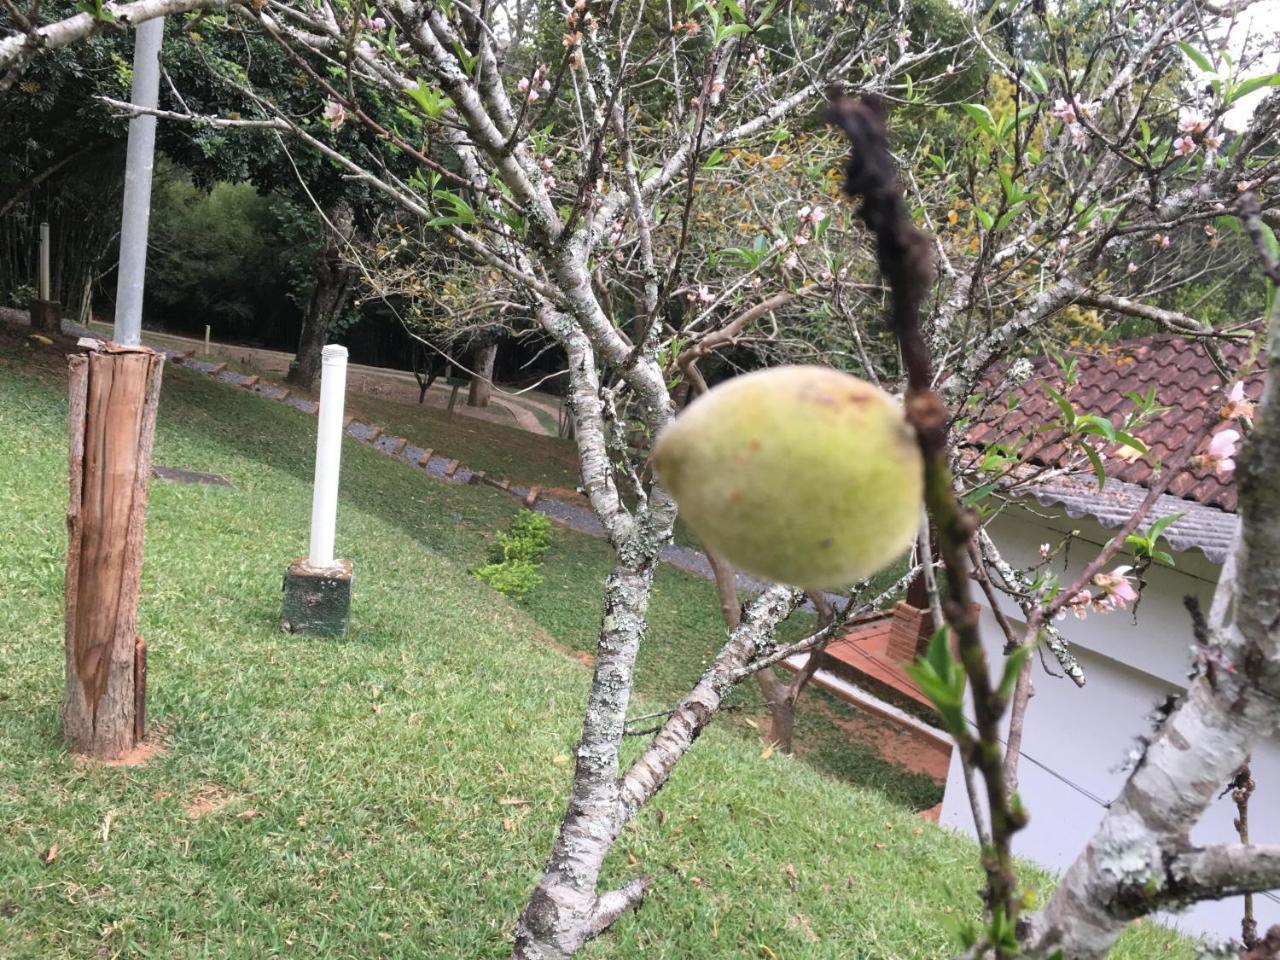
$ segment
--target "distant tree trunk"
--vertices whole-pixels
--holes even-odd
[[[488,407],[492,391],[492,380],[497,350],[497,342],[480,346],[475,353],[474,372],[470,384],[468,400],[468,405],[474,407]]]
[[[350,239],[354,229],[354,215],[346,201],[339,201],[329,211],[324,227],[324,241],[313,262],[315,284],[304,313],[298,349],[286,375],[286,382],[308,389],[313,385],[321,364],[321,352],[326,344],[332,320],[345,308],[355,270],[346,260],[343,247]]]
[[[413,353],[413,372],[420,390],[418,404],[423,404],[428,391],[439,374],[440,368],[433,357],[428,357],[424,348],[420,342],[415,341]]]
[[[64,736],[71,751],[103,759],[116,759],[136,746],[145,733],[146,645],[136,631],[152,442],[164,357],[146,348],[117,348],[112,351],[73,356],[70,361],[68,545],[65,592],[65,692],[63,708]]]
[[[764,739],[785,754],[793,754],[796,707],[802,694],[824,660],[826,642],[811,650],[803,663],[785,683],[771,668],[757,672],[756,679],[770,716],[769,727]],[[713,571],[723,619],[730,633],[740,625],[741,607],[737,592],[736,579],[732,566],[714,551],[706,550],[706,555]],[[818,613],[818,629],[824,628],[834,621],[835,611],[823,594],[816,592],[809,595]]]

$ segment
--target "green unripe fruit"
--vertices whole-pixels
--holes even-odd
[[[754,372],[723,383],[696,400],[658,437],[653,456],[659,478],[677,500],[682,516],[706,546],[743,571],[769,580],[815,590],[845,587],[886,567],[905,552],[918,529],[923,483],[922,461],[915,438],[897,403],[882,390],[855,377],[826,367],[790,366]]]

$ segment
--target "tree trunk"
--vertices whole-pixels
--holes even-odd
[[[332,321],[345,307],[355,270],[344,258],[344,247],[354,231],[353,212],[347,203],[340,201],[330,210],[324,226],[324,241],[313,262],[315,283],[304,314],[297,352],[285,377],[286,382],[310,390],[320,369],[322,350],[326,344]]]
[[[135,747],[145,732],[145,644],[136,629],[151,451],[164,355],[141,347],[111,349],[70,358],[68,550],[65,595],[66,682],[63,710],[64,734],[70,750],[102,759],[115,759]]]
[[[474,407],[488,407],[492,391],[492,380],[497,350],[497,343],[491,343],[478,348],[475,355],[473,376],[471,380],[468,399],[468,405]]]

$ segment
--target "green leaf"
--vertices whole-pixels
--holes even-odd
[[[754,28],[758,30],[764,25],[777,9],[778,5],[778,0],[770,0],[761,14],[757,18],[754,24]]]
[[[1049,86],[1043,74],[1035,64],[1028,63],[1026,67],[1033,89],[1043,96],[1048,94],[1049,90]]]
[[[1159,538],[1168,527],[1186,515],[1185,511],[1161,517],[1151,524],[1147,532],[1147,536],[1154,544]]]
[[[1164,551],[1156,550],[1151,553],[1152,558],[1157,561],[1171,567],[1176,566],[1174,559],[1170,554]]]
[[[113,13],[108,9],[103,6],[103,0],[82,0],[77,5],[78,9],[86,13],[96,21],[104,23],[112,23],[116,19]]]
[[[994,129],[994,121],[991,112],[985,105],[964,103],[958,106],[978,125],[979,129],[986,133],[992,133]]]
[[[1104,466],[1097,452],[1090,445],[1084,444],[1084,450],[1093,467],[1098,483],[1099,491],[1104,488],[1106,477]]]
[[[1214,73],[1215,69],[1212,63],[1208,57],[1187,43],[1180,40],[1177,45],[1182,52],[1202,71],[1206,73]]]
[[[1150,452],[1147,446],[1144,442],[1132,435],[1126,432],[1117,430],[1114,434],[1115,440],[1137,451],[1143,456],[1147,456]]]
[[[1117,434],[1113,424],[1106,418],[1092,414],[1087,414],[1079,417],[1077,421],[1080,432],[1104,437],[1107,441],[1115,442]]]
[[[1227,105],[1265,87],[1280,86],[1280,72],[1268,75],[1251,78],[1233,87],[1225,98]]]
[[[1008,698],[1012,693],[1022,666],[1026,661],[1032,650],[1032,644],[1025,644],[1017,647],[1006,657],[1004,669],[998,690],[999,695],[1004,698]]]
[[[1005,212],[996,222],[993,229],[998,232],[1003,229],[1018,215],[1022,202],[1020,201]]]
[[[743,23],[737,23],[722,28],[716,31],[715,36],[715,41],[717,44],[734,36],[749,33],[751,29],[750,25]]]
[[[1048,393],[1062,411],[1064,419],[1068,428],[1073,427],[1077,417],[1075,409],[1070,402],[1064,396],[1051,386],[1047,384],[1042,384],[1043,389]]]
[[[991,481],[980,485],[963,496],[962,501],[965,506],[972,506],[984,499],[998,487],[998,483]]]
[[[994,224],[994,218],[984,210],[974,206],[974,211],[975,215],[986,230],[990,231]]]

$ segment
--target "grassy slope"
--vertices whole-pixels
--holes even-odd
[[[587,672],[551,647],[534,622],[465,574],[465,526],[498,524],[511,510],[501,495],[430,484],[373,452],[348,444],[339,540],[358,568],[353,634],[340,644],[284,636],[277,629],[281,569],[303,546],[309,505],[306,423],[279,406],[169,370],[156,460],[227,475],[234,490],[154,484],[148,530],[142,629],[151,646],[151,719],[165,729],[168,750],[146,767],[127,770],[80,767],[60,750],[62,514],[65,508],[65,406],[60,392],[32,379],[24,364],[0,360],[0,727],[0,956],[329,957],[499,957],[518,906],[536,874],[562,804]],[[589,951],[595,957],[765,957],[931,958],[946,952],[948,919],[971,912],[978,879],[972,845],[920,823],[876,792],[851,789],[782,757],[761,761],[757,743],[714,729],[620,846],[613,873],[656,873],[659,888],[643,912]],[[1131,941],[1125,957],[1176,956],[1166,935],[1149,929]],[[186,808],[202,798],[216,809],[197,818]],[[54,842],[60,852],[47,867],[40,858]]]
[[[578,481],[571,447],[564,441],[534,435],[506,426],[460,416],[452,418],[434,409],[353,392],[348,409],[387,430],[501,477],[572,488]],[[343,497],[389,520],[424,543],[470,565],[483,560],[485,537],[507,524],[513,508],[511,501],[485,488],[435,487],[426,498],[419,477],[395,464],[383,466],[376,482],[357,484],[344,480]],[[721,641],[724,630],[714,589],[704,580],[663,565],[658,574],[650,619],[653,630],[642,651],[638,684],[640,690],[669,703],[687,690]],[[873,730],[879,721],[857,713],[822,691],[807,691],[796,719],[797,753],[824,772],[856,784],[874,787],[916,810],[929,808],[941,800],[941,787],[924,776],[912,774],[881,760],[874,743],[862,741],[848,729]],[[593,654],[599,623],[599,587],[610,568],[611,554],[607,544],[565,531],[559,534],[544,568],[545,582],[524,604],[536,621],[563,644]],[[296,431],[296,414],[257,420],[254,429],[264,437],[251,448],[253,456],[266,457],[309,479],[312,453],[310,435]],[[758,733],[749,725],[767,723],[767,711],[755,685],[747,685],[737,695],[725,722],[754,740]],[[236,392],[214,387],[199,392],[201,416],[236,429],[242,408]],[[814,624],[811,617],[797,614],[780,633],[796,639]],[[677,525],[677,539],[692,544],[692,538]],[[885,577],[886,585],[901,573],[893,570]],[[229,437],[240,447],[246,439]]]

